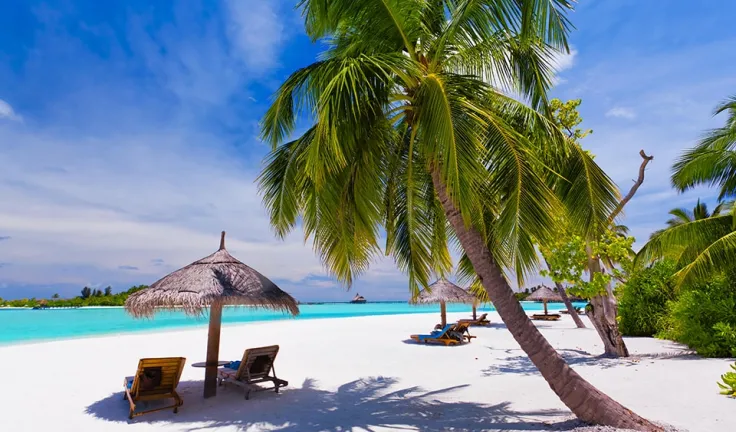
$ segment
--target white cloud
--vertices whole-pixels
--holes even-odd
[[[569,53],[555,52],[550,60],[550,63],[555,73],[552,79],[552,85],[556,86],[567,82],[568,80],[559,75],[563,72],[572,68],[575,62],[578,51],[571,47]]]
[[[199,149],[184,145],[186,140],[175,132],[146,136],[128,136],[107,140],[104,146],[96,140],[71,142],[27,131],[19,133],[0,128],[0,141],[17,143],[0,155],[0,165],[6,167],[0,174],[0,233],[12,234],[13,247],[0,249],[0,261],[50,268],[72,265],[91,266],[113,272],[129,266],[139,268],[135,273],[157,277],[164,271],[158,260],[163,260],[168,266],[179,267],[215,250],[218,244],[220,230],[228,231],[228,247],[237,256],[270,277],[298,281],[314,274],[325,274],[310,245],[304,245],[301,233],[297,232],[282,242],[273,236],[254,183],[256,172],[233,162],[235,156],[222,150],[213,136],[208,138],[209,146]],[[26,283],[57,283],[59,275],[52,271],[28,272],[26,265],[3,271],[3,276]],[[86,281],[85,274],[78,274],[77,283]]]
[[[573,67],[578,51],[571,47],[569,53],[555,52],[552,57],[550,62],[554,69],[558,74]]]
[[[22,119],[14,110],[12,106],[4,100],[0,99],[0,120],[5,119],[15,121],[21,121]]]
[[[261,0],[226,0],[229,12],[228,19],[228,34],[236,49],[237,55],[241,56],[247,66],[257,72],[270,69],[278,64],[278,56],[286,38],[283,11],[278,10],[278,2],[269,2]]]
[[[627,119],[631,120],[636,118],[636,114],[634,110],[630,108],[624,107],[614,107],[609,110],[605,113],[606,117],[610,117]]]

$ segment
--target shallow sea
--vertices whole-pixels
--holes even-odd
[[[182,311],[162,311],[157,313],[153,319],[135,319],[126,313],[123,308],[102,307],[94,308],[33,310],[29,309],[0,309],[0,345],[103,335],[107,335],[164,329],[184,328],[207,325],[207,316],[199,317],[186,316]],[[300,305],[300,315],[293,317],[277,312],[239,307],[226,307],[223,313],[223,325],[239,323],[292,319],[338,318],[383,315],[426,313],[439,313],[439,305],[416,306],[401,302],[370,302],[363,304],[337,303],[309,304]],[[469,317],[471,308],[467,305],[457,304],[447,304],[447,312],[468,312]],[[522,302],[523,308],[528,311],[541,311],[543,307],[542,303],[530,302]],[[549,303],[548,307],[551,312],[564,308],[563,304]],[[478,308],[479,313],[495,310],[487,306]],[[585,303],[575,303],[576,306],[584,307]]]

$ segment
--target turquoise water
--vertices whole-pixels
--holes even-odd
[[[207,325],[207,317],[190,317],[179,311],[161,311],[152,319],[134,319],[121,308],[80,308],[78,309],[35,310],[25,309],[0,309],[0,344],[4,344],[63,339],[78,337],[115,334],[166,329],[183,328]],[[288,319],[332,318],[419,313],[439,313],[439,305],[416,306],[405,303],[382,303],[353,304],[344,303],[300,305],[300,315],[295,318],[277,312],[237,307],[226,307],[223,313],[223,323],[227,324]],[[453,304],[446,307],[448,312],[470,312],[471,308],[467,305]],[[530,311],[539,311],[543,309],[542,303],[522,302],[524,309]],[[551,312],[565,307],[561,304],[549,303],[548,307]],[[491,307],[480,307],[479,312],[495,310]],[[576,306],[584,307],[585,303],[575,303]]]

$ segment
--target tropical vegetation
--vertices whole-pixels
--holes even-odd
[[[677,260],[680,265],[676,275],[679,284],[700,280],[707,280],[715,273],[729,271],[736,257],[736,225],[734,217],[735,208],[725,213],[715,212],[707,217],[688,216],[667,228],[656,233],[640,251],[636,260],[644,263],[667,257]],[[700,185],[719,186],[718,200],[722,202],[736,195],[736,95],[717,106],[715,114],[727,113],[726,126],[708,131],[696,146],[680,156],[673,167],[672,184],[678,191],[683,192]]]
[[[133,293],[147,287],[146,285],[134,286],[125,291],[114,294],[112,292],[112,287],[108,286],[104,290],[92,289],[88,287],[84,287],[81,291],[80,296],[71,298],[61,299],[59,295],[55,294],[49,299],[40,299],[34,298],[26,299],[6,300],[0,299],[0,307],[4,306],[9,307],[72,307],[95,306],[123,306],[128,296]]]
[[[736,215],[731,201],[736,193],[736,97],[732,97],[716,107],[715,114],[727,114],[726,125],[707,131],[695,147],[684,152],[673,166],[672,184],[681,193],[700,185],[719,186],[718,203],[711,213],[706,204],[699,199],[693,209],[680,208],[669,211],[671,217],[664,228],[655,232],[638,253],[635,261],[640,277],[632,279],[620,289],[620,319],[622,330],[627,334],[650,334],[684,343],[703,356],[714,357],[736,356],[736,285],[732,263],[736,253]]]
[[[513,336],[560,398],[581,419],[589,422],[641,430],[661,429],[610,399],[572,370],[529,320],[514,296],[504,270],[513,268],[518,280],[537,269],[538,261],[535,245],[546,243],[560,227],[554,215],[561,214],[587,238],[598,236],[619,204],[615,185],[585,152],[562,132],[551,118],[547,95],[553,76],[552,57],[567,51],[569,1],[556,0],[514,2],[389,0],[367,2],[306,0],[300,2],[307,33],[327,47],[320,60],[293,73],[283,82],[262,122],[262,137],[274,147],[258,180],[275,234],[283,237],[296,228],[298,221],[332,275],[350,286],[380,252],[391,255],[408,276],[412,295],[428,284],[432,275],[443,275],[453,268],[448,244],[458,245]],[[291,139],[302,113],[311,121],[304,132]],[[528,101],[528,106],[502,91],[510,91]],[[384,229],[383,248],[378,244]]]
[[[648,267],[631,272],[631,275],[626,282],[617,287],[618,311],[619,326],[622,333],[629,336],[654,336],[661,332],[665,326],[668,315],[668,303],[678,298],[671,275],[675,274],[675,263],[670,260],[662,260]]]
[[[730,367],[735,372],[727,372],[721,376],[721,382],[718,383],[719,387],[722,389],[721,394],[727,395],[732,397],[736,397],[736,362]]]

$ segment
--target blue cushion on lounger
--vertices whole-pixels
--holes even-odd
[[[229,363],[224,365],[225,368],[227,368],[235,370],[239,369],[239,367],[241,363],[241,361],[233,361]]]
[[[127,384],[127,388],[130,389],[132,388],[132,383],[133,385],[134,378],[129,378]]]

